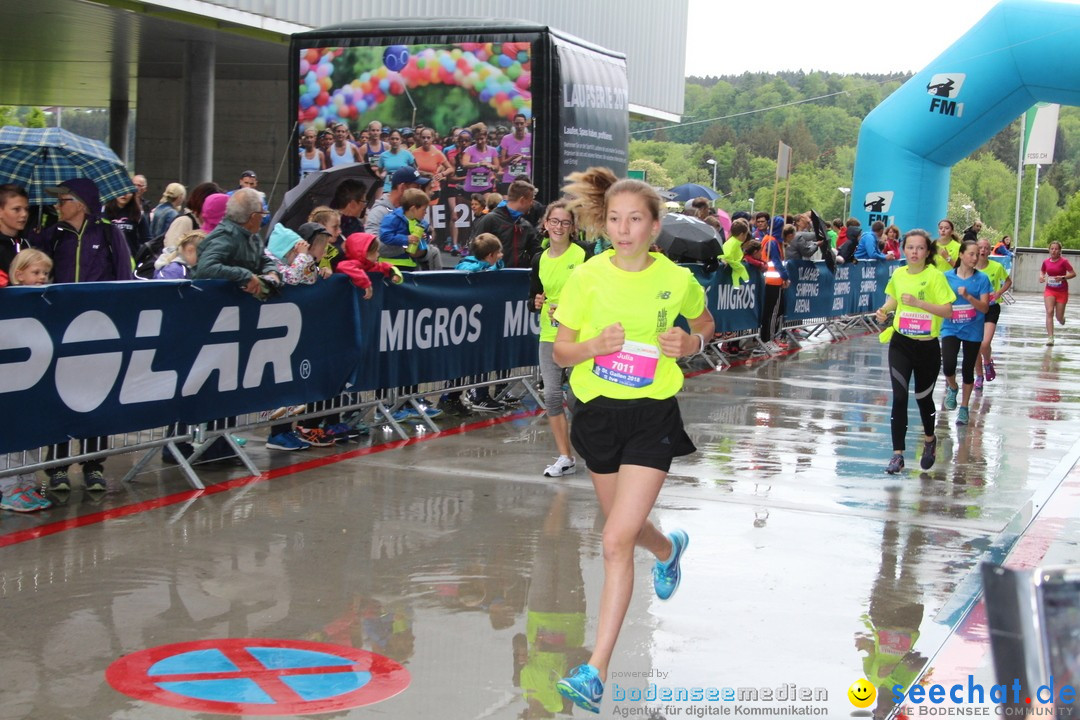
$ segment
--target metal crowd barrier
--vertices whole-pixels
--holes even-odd
[[[223,438],[235,455],[251,474],[258,475],[262,472],[233,434],[252,432],[278,424],[318,419],[337,414],[344,416],[356,413],[357,419],[367,424],[388,426],[397,437],[403,440],[413,436],[403,424],[392,417],[398,410],[410,407],[416,410],[426,431],[439,432],[441,428],[423,412],[420,401],[439,397],[447,392],[465,392],[485,386],[505,385],[493,398],[498,401],[519,400],[528,394],[542,407],[542,398],[537,388],[539,373],[537,366],[493,373],[489,378],[425,383],[408,392],[400,388],[344,394],[332,399],[309,404],[303,413],[274,418],[268,410],[193,426],[173,426],[111,436],[107,448],[93,452],[74,451],[83,441],[74,438],[68,442],[69,457],[50,458],[50,447],[0,455],[0,478],[30,473],[130,453],[142,453],[121,481],[130,482],[166,448],[193,489],[205,489],[195,466],[217,438]],[[189,442],[194,451],[185,457],[179,446]]]

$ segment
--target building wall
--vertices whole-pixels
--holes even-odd
[[[236,187],[240,173],[250,168],[259,176],[259,189],[271,196],[271,206],[276,207],[288,184],[284,175],[289,166],[285,163],[277,191],[273,191],[275,174],[282,165],[284,144],[289,137],[281,131],[282,111],[288,101],[287,82],[216,80],[214,131],[216,140],[214,148],[213,178],[187,178],[182,176],[182,159],[183,115],[180,111],[180,101],[183,97],[183,79],[140,78],[137,144],[138,170],[147,174],[150,199],[155,205],[166,183],[179,181],[190,189],[203,181],[212,180],[228,191]]]
[[[571,2],[567,0],[540,0],[524,3],[498,0],[319,0],[205,0],[204,4],[212,4],[309,26],[313,28],[368,17],[508,17],[512,11],[514,18],[547,24],[600,46],[627,54],[631,104],[681,116],[683,105],[688,0],[590,0],[586,2]]]

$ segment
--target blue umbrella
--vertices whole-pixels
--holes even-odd
[[[30,204],[55,203],[56,198],[47,195],[44,189],[58,185],[63,181],[76,178],[85,178],[94,181],[100,192],[101,201],[105,202],[125,194],[136,192],[125,165],[112,150],[101,142],[80,136],[60,128],[38,128],[4,127],[0,129],[0,183],[12,183],[23,187],[28,191]]]
[[[691,200],[698,197],[705,197],[711,202],[715,200],[719,197],[718,193],[707,187],[694,183],[687,183],[670,189],[670,192],[674,194],[674,199],[684,202]]]

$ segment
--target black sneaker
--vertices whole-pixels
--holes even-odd
[[[470,411],[458,397],[442,399],[439,404],[441,408],[448,414],[459,416],[463,416],[468,415]]]
[[[891,475],[897,474],[904,470],[905,464],[903,455],[899,454],[894,454],[884,472]]]
[[[490,398],[487,398],[482,400],[472,403],[472,409],[477,412],[497,413],[506,410],[506,406],[503,404]]]
[[[49,489],[53,491],[65,492],[71,490],[70,482],[67,470],[57,470],[49,477]]]
[[[928,470],[932,468],[936,459],[937,438],[935,437],[930,441],[924,441],[922,456],[920,460],[920,467],[924,470]]]
[[[87,491],[104,492],[107,488],[106,482],[102,471],[98,470],[95,470],[87,473],[84,479]]]

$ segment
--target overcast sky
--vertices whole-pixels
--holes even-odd
[[[686,76],[737,75],[749,71],[815,70],[843,73],[889,73],[921,70],[983,17],[998,0],[895,0],[887,3],[862,0],[823,0],[819,2],[801,2],[789,0],[689,0]],[[740,38],[732,30],[737,27],[746,30]]]

